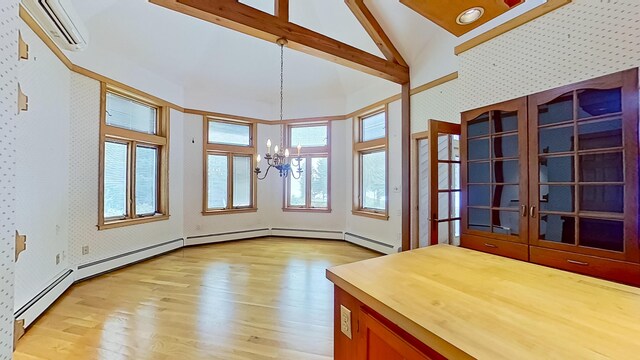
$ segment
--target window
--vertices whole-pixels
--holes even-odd
[[[256,211],[256,201],[255,197],[256,177],[253,172],[254,165],[255,145],[254,147],[255,128],[254,124],[204,117],[206,131],[204,137],[205,174],[203,214],[207,215],[220,214],[232,212]]]
[[[103,83],[101,108],[100,197],[98,226],[100,230],[151,221],[168,219],[168,108],[154,103],[139,95],[118,90]]]
[[[377,218],[388,219],[388,174],[387,167],[388,163],[387,156],[387,113],[385,108],[357,118],[354,123],[354,199],[353,214]]]
[[[292,172],[286,181],[285,198],[283,207],[285,211],[303,211],[330,212],[330,123],[293,125],[287,127],[286,147],[292,149]],[[298,180],[291,175],[297,175],[296,158],[298,157],[296,146],[301,145],[300,155],[300,165],[303,171]]]

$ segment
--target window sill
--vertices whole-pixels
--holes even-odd
[[[331,209],[325,208],[300,208],[290,207],[281,208],[283,212],[293,212],[314,213],[331,213],[332,211]]]
[[[129,219],[110,221],[103,224],[98,225],[98,230],[104,230],[117,228],[136,225],[142,224],[159,221],[167,220],[171,217],[168,215],[163,215],[161,214],[159,215]]]
[[[204,216],[216,215],[233,214],[246,213],[257,212],[258,208],[240,208],[238,209],[232,209],[210,210],[206,210],[202,212],[203,217]]]
[[[352,214],[358,216],[367,217],[382,220],[388,220],[389,218],[388,214],[384,212],[378,212],[363,210],[352,210]]]

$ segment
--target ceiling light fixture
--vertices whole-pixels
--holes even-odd
[[[484,13],[484,8],[480,7],[475,7],[468,9],[459,14],[456,20],[457,23],[461,25],[465,25],[470,24],[478,20]]]
[[[300,155],[301,145],[297,145],[297,157],[290,160],[290,153],[289,149],[283,146],[284,133],[283,114],[283,105],[284,95],[283,91],[284,83],[284,47],[287,43],[287,39],[281,38],[276,41],[280,48],[280,124],[280,146],[275,145],[274,151],[271,155],[271,148],[272,144],[271,139],[266,140],[267,151],[264,156],[268,166],[265,173],[262,177],[260,175],[262,172],[260,168],[261,156],[258,154],[256,158],[257,166],[254,171],[259,180],[264,180],[267,176],[269,171],[272,167],[278,169],[280,177],[285,178],[290,174],[295,179],[299,179],[303,171],[301,165],[302,159]]]

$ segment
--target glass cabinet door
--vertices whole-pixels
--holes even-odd
[[[633,89],[637,78],[627,81],[622,73],[534,95],[529,98],[530,215],[530,244],[539,246],[624,260],[638,260],[637,235],[638,110],[638,93],[624,88]]]
[[[527,128],[526,99],[522,98],[480,109],[463,113],[462,140],[463,152],[462,161],[463,179],[462,186],[463,192],[461,197],[463,222],[463,233],[499,239],[527,243],[527,193],[528,189],[527,178]]]

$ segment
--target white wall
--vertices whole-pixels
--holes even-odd
[[[400,161],[401,157],[401,101],[396,101],[388,105],[388,128],[389,138],[388,159],[389,167],[388,172],[389,220],[383,220],[355,215],[351,214],[353,194],[352,186],[354,173],[358,174],[351,153],[347,152],[348,157],[345,165],[345,184],[347,188],[347,195],[344,200],[347,211],[346,222],[346,231],[390,246],[380,245],[351,237],[348,237],[349,241],[386,253],[395,253],[401,248],[401,210],[402,206],[401,173]],[[352,120],[347,120],[346,125],[349,130],[345,132],[344,138],[346,149],[351,149],[353,143]]]
[[[172,110],[170,114],[170,134],[169,191],[170,219],[168,220],[99,231],[96,226],[98,219],[98,195],[100,100],[100,89],[99,82],[75,73],[71,77],[71,144],[69,166],[70,187],[67,191],[71,194],[70,203],[70,232],[69,253],[71,265],[81,265],[131,251],[177,239],[183,237],[183,156],[184,122],[182,113]],[[89,246],[89,255],[82,255],[82,246]]]
[[[0,100],[0,155],[0,318],[0,360],[11,360],[13,349],[14,256],[15,234],[15,212],[16,196],[14,188],[16,184],[16,179],[14,175],[16,162],[15,151],[17,127],[18,120],[16,115],[17,103],[17,81],[18,63],[17,56],[18,0],[8,0],[0,3],[0,22],[2,26],[0,30]]]
[[[20,29],[24,40],[30,45],[30,60],[20,62],[19,75],[21,85],[29,97],[29,110],[19,115],[17,136],[19,140],[16,149],[17,160],[16,169],[16,195],[19,200],[16,207],[16,228],[28,237],[28,250],[21,254],[20,259],[16,264],[15,289],[15,308],[19,309],[46,287],[69,267],[67,252],[69,236],[69,180],[68,165],[70,142],[70,71],[25,24],[21,23]],[[56,255],[60,256],[60,263],[56,264]]]

